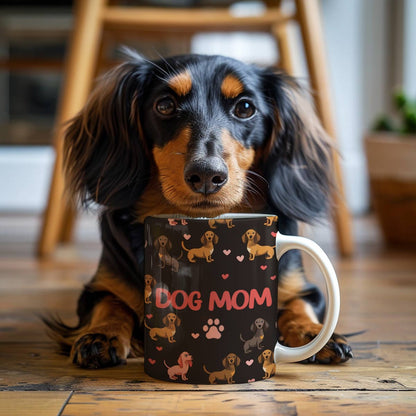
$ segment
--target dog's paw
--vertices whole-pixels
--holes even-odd
[[[345,362],[354,357],[353,356],[352,349],[348,344],[346,338],[341,335],[334,333],[325,346],[316,354],[306,360],[302,361],[302,363],[336,364]],[[297,324],[292,321],[291,325],[288,325],[283,332],[282,339],[283,344],[292,347],[296,347],[304,345],[308,343],[318,335],[323,325],[314,323]]]
[[[128,352],[126,346],[121,342],[117,336],[108,337],[107,335],[100,333],[89,333],[81,336],[75,341],[71,351],[71,358],[73,363],[78,365],[83,368],[97,369],[126,363],[126,359]]]

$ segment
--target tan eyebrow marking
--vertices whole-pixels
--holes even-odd
[[[221,91],[223,95],[227,98],[234,98],[236,97],[244,91],[244,87],[242,83],[236,76],[229,74],[224,79],[221,86]]]
[[[188,70],[185,70],[185,71],[178,74],[172,77],[168,82],[169,87],[178,95],[180,96],[184,96],[188,94],[191,90],[192,86],[192,80],[191,75]]]

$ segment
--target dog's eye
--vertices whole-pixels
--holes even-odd
[[[157,101],[155,105],[155,108],[158,113],[164,116],[170,116],[176,113],[177,108],[176,103],[173,98],[169,97],[164,97]]]
[[[249,101],[245,99],[242,99],[235,105],[234,110],[234,115],[239,118],[242,119],[247,119],[253,116],[256,110],[256,109],[253,104]]]

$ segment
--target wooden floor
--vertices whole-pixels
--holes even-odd
[[[75,304],[79,290],[93,272],[99,253],[95,223],[88,218],[79,222],[76,246],[60,250],[53,261],[37,262],[32,254],[39,223],[37,218],[24,216],[0,217],[0,415],[133,415],[146,414],[155,415],[178,414],[201,415],[219,414],[254,415],[373,414],[377,415],[416,414],[416,251],[408,249],[388,249],[383,246],[372,218],[355,220],[354,227],[357,249],[353,259],[341,259],[337,257],[331,231],[324,228],[306,230],[321,244],[335,264],[341,287],[342,301],[339,331],[345,333],[367,330],[364,334],[351,338],[355,359],[343,365],[334,366],[290,364],[279,365],[277,376],[270,380],[244,385],[220,386],[190,386],[155,381],[144,374],[142,359],[130,360],[126,366],[102,370],[84,370],[76,368],[63,357],[56,354],[37,316],[40,312],[53,311],[73,323]],[[319,278],[312,267],[310,273]]]

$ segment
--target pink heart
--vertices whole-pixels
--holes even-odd
[[[199,338],[200,334],[198,333],[192,333],[191,336],[195,339]]]
[[[267,269],[268,266],[266,265],[261,265],[260,267],[262,271],[263,269],[263,271]]]
[[[189,240],[191,237],[191,235],[189,234],[184,234],[183,237],[187,240]]]
[[[244,259],[244,255],[241,255],[236,257],[239,262],[242,262]]]
[[[156,360],[149,358],[148,359],[149,363],[152,365],[154,365],[156,362]]]
[[[162,351],[163,349],[164,348],[160,346],[156,346],[157,351]]]
[[[276,279],[276,275],[274,275],[270,277],[271,280],[275,280]]]
[[[153,316],[152,314],[148,314],[147,313],[146,318],[150,320]]]
[[[251,366],[254,362],[254,360],[252,359],[248,360],[247,359],[246,364],[247,366]]]
[[[174,226],[178,224],[175,219],[170,218],[168,219],[169,225]]]
[[[225,281],[229,276],[229,274],[222,274],[221,276]]]
[[[225,250],[223,250],[223,252],[227,257],[231,252],[231,250],[229,249]]]
[[[249,379],[248,382],[250,383],[255,382],[255,378],[251,379]]]
[[[271,234],[273,237],[276,237],[277,233],[272,231]]]

